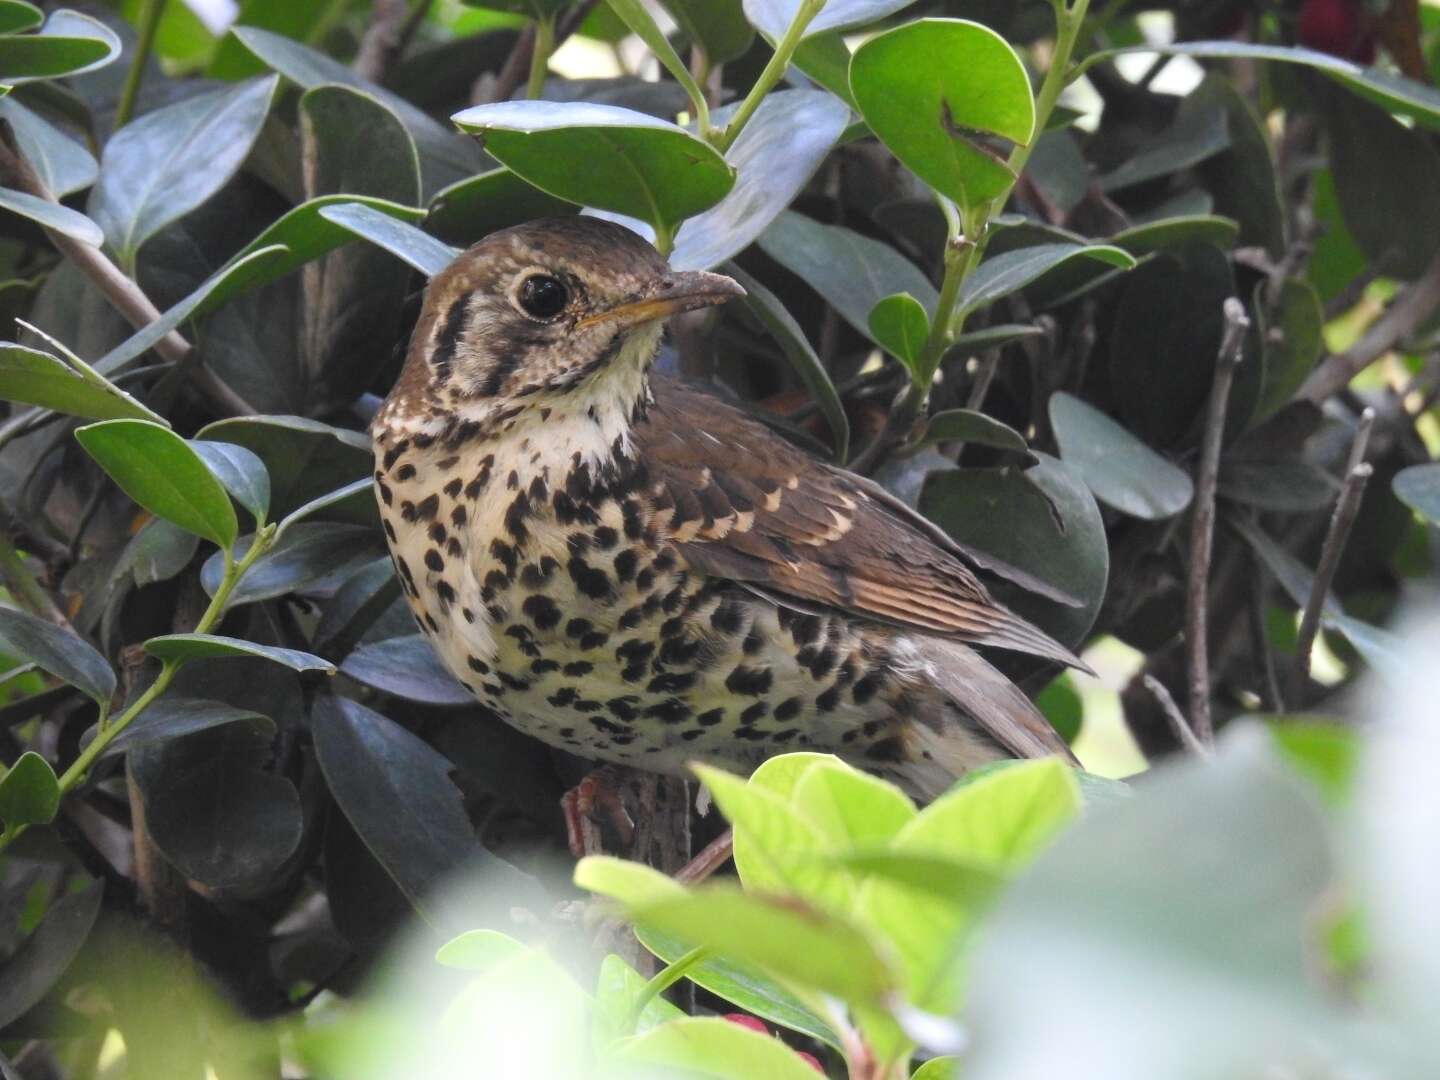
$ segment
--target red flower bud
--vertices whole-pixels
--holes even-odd
[[[746,1014],[736,1013],[724,1014],[723,1019],[740,1026],[764,1035],[770,1034],[764,1022],[755,1017]]]
[[[1362,0],[1304,0],[1297,22],[1297,38],[1302,45],[1343,58],[1367,63],[1375,59],[1375,32],[1363,8]]]
[[[824,1074],[824,1070],[822,1064],[812,1054],[802,1051],[796,1051],[797,1055],[814,1069],[818,1073]]]

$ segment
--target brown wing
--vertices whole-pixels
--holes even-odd
[[[728,578],[789,606],[835,608],[884,622],[977,644],[1010,648],[1084,668],[1070,651],[995,602],[955,549],[935,536],[932,526],[858,476],[817,461],[731,406],[669,379],[654,379],[655,405],[633,433],[648,469],[657,527],[690,564],[703,572]]]

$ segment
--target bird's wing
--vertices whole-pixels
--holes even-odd
[[[647,493],[655,529],[698,571],[730,579],[789,607],[838,609],[882,622],[976,644],[1006,647],[1084,668],[1072,652],[994,601],[958,552],[938,540],[929,524],[919,525],[860,477],[817,461],[743,413],[713,397],[659,377],[654,380],[655,404],[633,433],[648,474]]]

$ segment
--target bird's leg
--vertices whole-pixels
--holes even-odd
[[[561,800],[570,850],[576,859],[603,852],[601,823],[610,825],[622,850],[629,851],[634,842],[635,824],[626,810],[617,788],[617,777],[614,770],[603,765],[584,777],[576,786],[565,793]]]

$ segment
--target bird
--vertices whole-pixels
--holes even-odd
[[[833,754],[922,798],[933,798],[970,770],[1003,758],[1056,756],[1073,762],[1065,743],[1021,690],[976,650],[996,646],[1083,668],[1075,654],[993,599],[975,570],[981,559],[872,481],[814,457],[744,411],[699,388],[652,371],[667,316],[741,298],[743,287],[721,273],[674,269],[645,238],[618,223],[583,215],[538,220],[489,234],[430,280],[398,381],[373,418],[374,486],[384,531],[408,607],[446,668],[498,717],[532,737],[586,759],[679,776],[696,760],[747,773],[771,755],[799,750]]]

